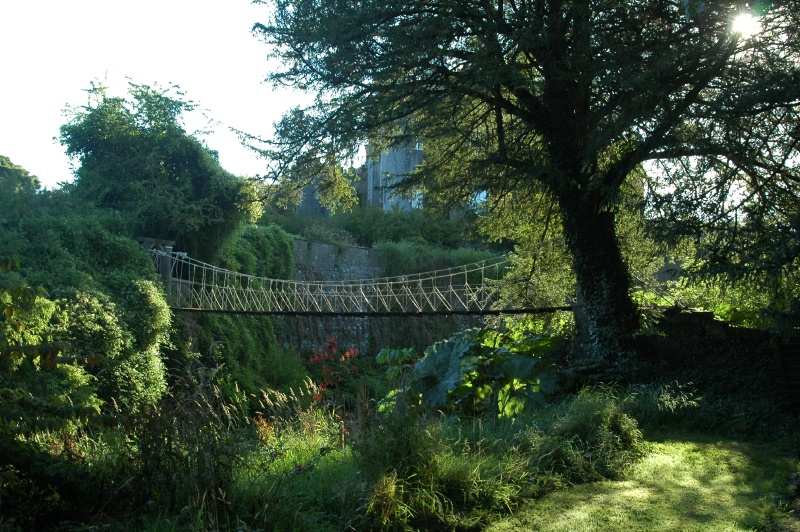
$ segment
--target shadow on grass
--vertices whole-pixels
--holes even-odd
[[[578,486],[546,496],[521,508],[511,517],[495,523],[488,530],[512,530],[573,531],[584,530],[648,530],[800,530],[797,521],[775,510],[775,499],[788,493],[789,479],[796,470],[796,464],[784,443],[745,443],[699,435],[664,434],[649,438],[649,453],[633,466],[623,481],[597,483]]]

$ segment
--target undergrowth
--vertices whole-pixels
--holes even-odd
[[[596,385],[533,404],[514,415],[498,415],[494,408],[472,416],[454,409],[425,408],[418,398],[396,391],[392,402],[382,404],[360,392],[349,399],[347,410],[334,401],[320,401],[321,385],[308,378],[300,386],[251,394],[218,385],[220,372],[194,365],[175,375],[172,390],[158,405],[131,416],[120,415],[118,426],[85,428],[64,441],[61,433],[40,434],[30,443],[40,450],[37,460],[47,453],[81,473],[83,494],[96,493],[95,498],[85,498],[81,512],[60,520],[54,511],[34,523],[40,528],[127,530],[229,530],[404,530],[479,529],[514,511],[526,501],[584,483],[623,478],[646,453],[642,430],[675,425],[697,414],[703,400],[690,386],[675,382],[619,387]],[[56,495],[69,484],[53,485],[53,478],[43,484],[17,470],[0,470],[3,527],[13,529],[32,524],[9,506]]]
[[[463,418],[441,415],[421,415],[400,405],[382,414],[372,410],[366,418],[345,420],[314,405],[285,421],[269,425],[269,443],[255,453],[261,460],[248,460],[234,492],[251,494],[251,506],[249,526],[281,529],[288,528],[343,529],[348,527],[388,529],[430,529],[479,526],[496,514],[510,511],[522,500],[567,485],[605,478],[617,478],[641,453],[641,435],[634,420],[622,411],[622,400],[609,390],[589,389],[554,405],[518,418]]]

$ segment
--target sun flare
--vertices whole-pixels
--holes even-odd
[[[756,17],[749,13],[741,13],[735,17],[732,27],[733,31],[740,34],[745,39],[750,37],[760,32],[761,28],[761,23]]]

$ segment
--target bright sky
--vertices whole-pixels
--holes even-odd
[[[222,167],[237,175],[263,174],[266,163],[241,146],[229,126],[263,137],[271,135],[272,125],[286,109],[307,103],[307,97],[287,90],[275,91],[263,81],[269,69],[267,46],[249,33],[254,22],[267,22],[267,7],[251,4],[249,0],[138,0],[131,2],[104,0],[0,0],[0,70],[0,153],[38,177],[48,189],[72,178],[72,168],[62,146],[54,139],[65,121],[64,108],[85,105],[91,80],[104,81],[114,95],[125,95],[128,77],[136,84],[178,84],[188,97],[205,109],[209,118],[220,123],[211,134],[203,138],[210,148],[219,151]],[[187,119],[187,131],[204,127],[207,121],[199,115]]]

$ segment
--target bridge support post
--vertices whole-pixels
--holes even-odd
[[[171,279],[172,265],[172,254],[173,246],[165,246],[166,255],[161,257],[160,266],[160,274],[167,279]]]

